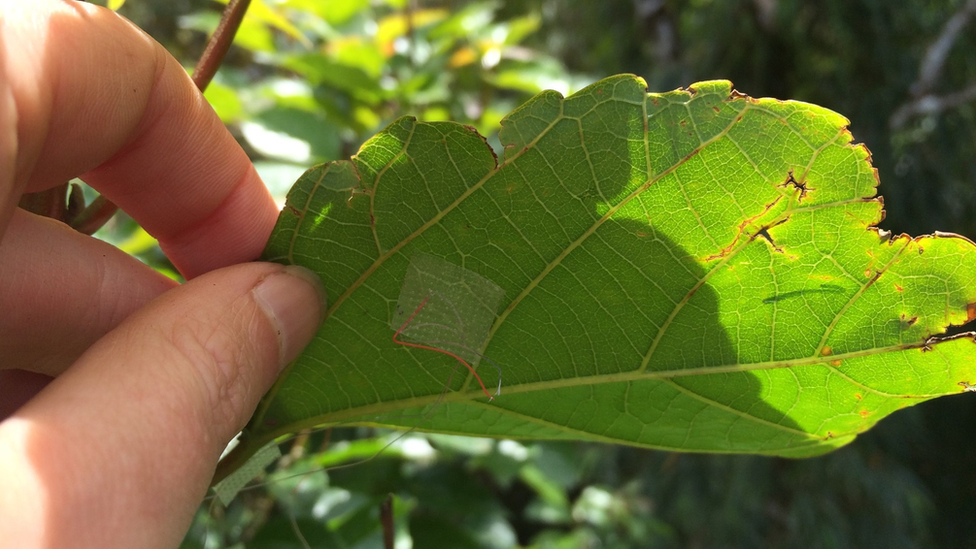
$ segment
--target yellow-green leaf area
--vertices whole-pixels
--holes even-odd
[[[971,334],[941,338],[949,325],[961,325],[976,316],[976,245],[960,236],[939,233],[914,239],[876,230],[883,213],[868,149],[853,143],[844,116],[803,102],[751,98],[734,91],[728,81],[705,82],[668,93],[648,93],[641,78],[617,75],[567,97],[545,91],[502,120],[500,159],[474,130],[457,124],[400,119],[364,145],[353,159],[314,167],[296,183],[263,258],[306,266],[321,275],[329,295],[328,315],[315,339],[266,396],[245,434],[245,447],[259,447],[272,437],[313,425],[355,422],[482,436],[589,440],[682,451],[750,453],[797,457],[817,455],[847,443],[893,411],[939,396],[964,392],[976,379],[976,348]],[[426,265],[451,264],[445,273],[472,273],[468,280],[485,280],[505,293],[479,346],[465,349],[490,390],[502,371],[501,394],[490,401],[469,371],[445,353],[396,343],[392,327],[416,312],[397,303],[413,261],[422,256]],[[444,299],[449,289],[465,281],[432,271],[426,294],[432,303],[441,299],[443,337],[413,342],[450,350],[452,334],[465,330],[471,297]]]

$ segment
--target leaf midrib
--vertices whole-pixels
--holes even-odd
[[[822,366],[840,374],[845,380],[865,390],[886,398],[921,400],[942,396],[944,393],[906,395],[887,393],[859,383],[830,366],[831,362],[840,361],[882,354],[934,347],[951,339],[878,347],[824,356],[813,356],[787,360],[699,367],[679,370],[664,370],[648,372],[633,371],[620,373],[566,378],[506,386],[501,398],[507,395],[582,386],[595,386],[599,384],[659,380],[666,381],[682,377],[751,372],[806,366]],[[439,403],[460,403],[483,406],[502,413],[513,413],[504,408],[481,402],[483,395],[480,391],[464,390],[382,402],[314,416],[264,432],[261,436],[265,441],[293,431],[316,426],[341,423],[365,416],[393,412]],[[742,411],[734,410],[736,414],[745,419],[766,425],[772,423]],[[818,437],[816,435],[779,426],[783,430]],[[368,423],[370,420],[359,420],[352,423]],[[835,433],[835,437],[844,435]]]

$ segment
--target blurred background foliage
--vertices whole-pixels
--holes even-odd
[[[496,149],[499,119],[543,88],[570,93],[604,76],[628,71],[645,77],[651,90],[664,91],[705,79],[728,78],[745,94],[811,101],[847,115],[856,140],[868,144],[879,169],[888,217],[881,227],[914,235],[944,229],[976,238],[976,25],[974,0],[609,0],[597,3],[566,0],[254,0],[234,46],[205,96],[250,155],[278,201],[306,167],[355,154],[359,145],[397,117],[408,113],[426,120],[452,120],[475,126]],[[435,548],[880,547],[972,547],[976,497],[976,400],[963,396],[940,399],[896,414],[846,448],[824,457],[800,461],[743,456],[681,454],[590,444],[474,439],[417,433],[399,434],[367,428],[337,428],[281,442],[284,458],[268,468],[263,485],[244,492],[228,507],[205,503],[183,545],[187,548],[383,548],[379,504],[392,496],[397,548]],[[222,4],[204,0],[128,0],[120,9],[190,68],[217,22]],[[151,237],[121,215],[98,234],[177,278]],[[322,472],[323,467],[361,462],[354,466]]]

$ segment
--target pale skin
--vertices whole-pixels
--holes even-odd
[[[0,538],[2,545],[16,548],[177,547],[206,491],[222,448],[242,428],[282,367],[309,342],[321,318],[325,295],[314,275],[252,260],[260,255],[278,212],[252,165],[174,59],[135,26],[107,10],[67,0],[0,0],[0,420]],[[78,175],[112,200],[152,233],[189,282],[180,286],[108,245],[16,208],[20,194],[50,188]],[[25,370],[55,377],[46,388]]]

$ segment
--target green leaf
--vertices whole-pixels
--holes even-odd
[[[369,7],[369,0],[345,0],[341,2],[323,2],[320,0],[286,0],[280,4],[304,12],[315,14],[333,26],[345,24],[351,19],[365,10]]]
[[[338,129],[319,112],[280,106],[276,106],[257,114],[251,119],[242,123],[241,128],[244,137],[252,147],[267,157],[294,162],[320,161],[335,158],[339,155]]]
[[[252,0],[245,15],[245,20],[252,20],[278,29],[294,39],[307,48],[311,48],[312,45],[308,38],[283,15],[277,7],[270,6],[263,0]],[[230,0],[216,0],[226,5]]]
[[[705,82],[669,93],[646,93],[643,79],[620,76],[603,80],[565,99],[554,91],[542,93],[503,119],[500,138],[505,154],[499,165],[483,138],[462,125],[400,119],[364,145],[355,158],[311,168],[295,185],[265,253],[265,259],[308,266],[323,278],[329,294],[328,316],[317,336],[262,402],[247,432],[248,446],[261,446],[269,437],[324,423],[358,422],[482,436],[591,440],[683,451],[734,452],[797,457],[817,455],[844,445],[894,411],[942,395],[964,392],[976,379],[974,334],[939,338],[949,325],[961,325],[976,316],[976,246],[964,237],[943,233],[911,239],[875,229],[883,214],[867,147],[852,144],[846,118],[813,104],[744,97],[724,81]],[[452,351],[474,365],[490,389],[496,382],[495,364],[502,370],[502,394],[490,402],[469,372],[443,353],[394,343],[394,332],[416,313],[400,339]],[[496,308],[490,297],[493,287],[502,292]],[[416,312],[422,297],[431,305]]]
[[[359,67],[340,63],[323,55],[314,53],[288,56],[282,60],[282,66],[299,74],[316,84],[327,86],[343,91],[369,104],[375,104],[379,103],[384,93],[377,82]]]
[[[215,81],[211,81],[204,92],[204,96],[224,123],[229,124],[239,121],[244,112],[244,108],[236,90],[220,82]]]

